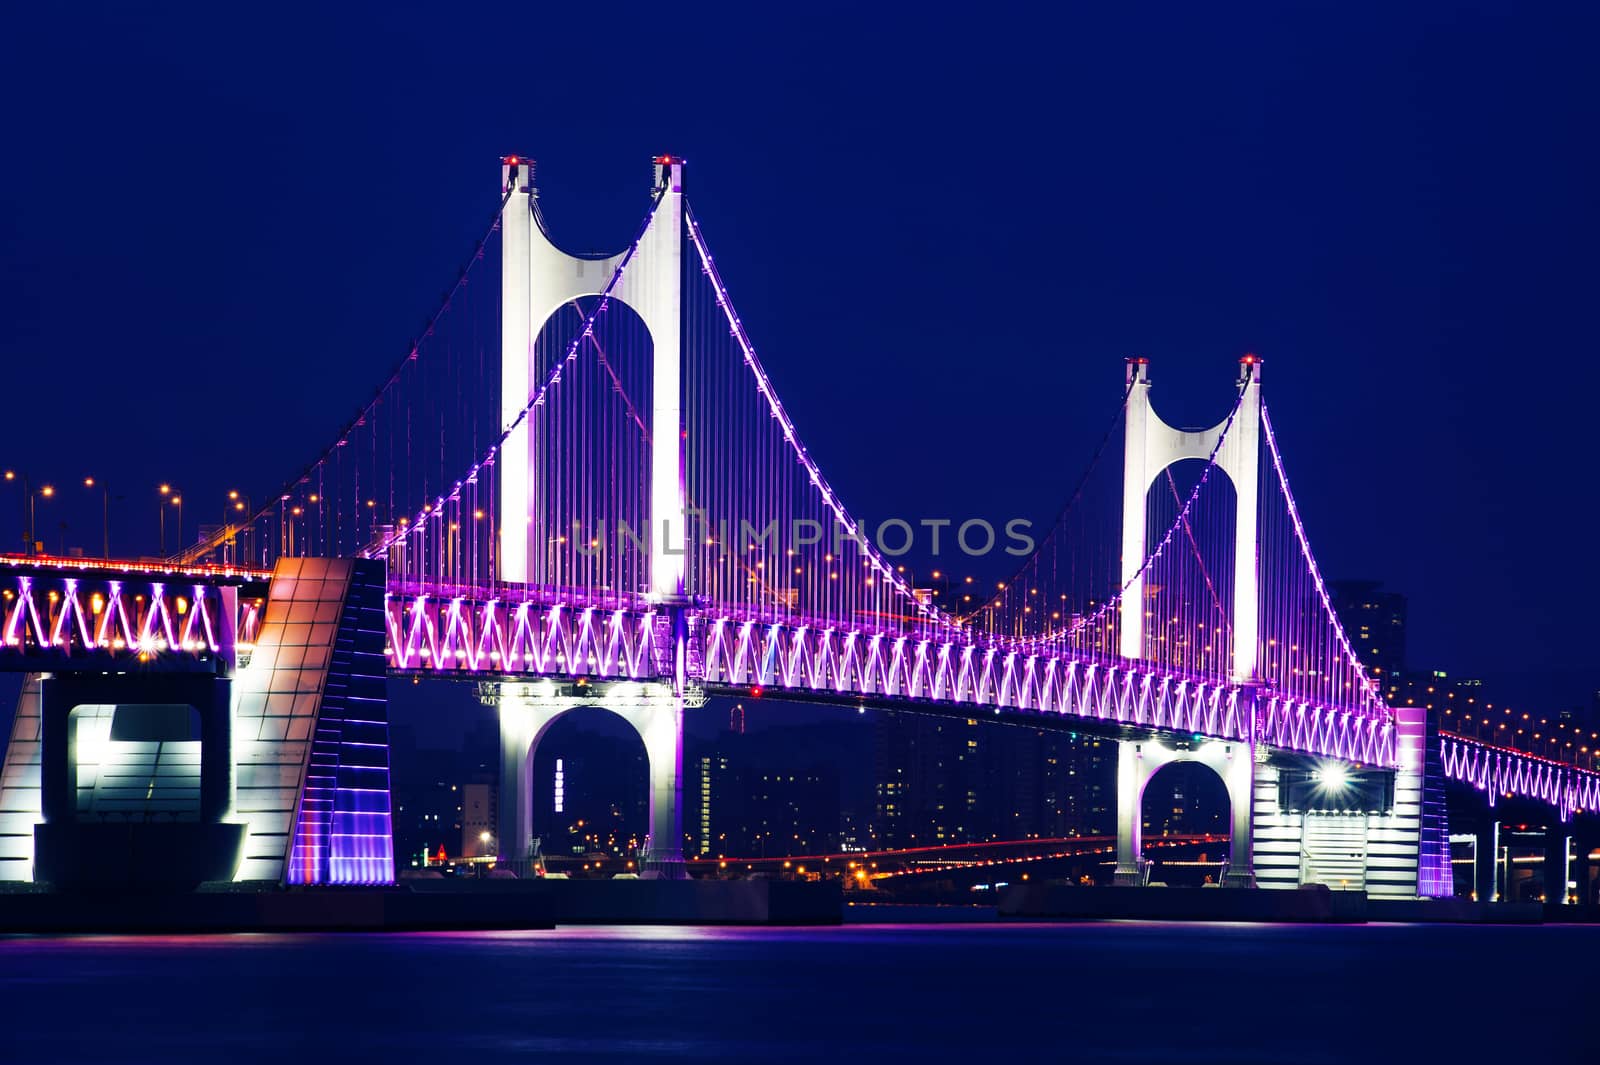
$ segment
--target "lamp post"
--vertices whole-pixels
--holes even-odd
[[[109,543],[109,486],[100,483],[103,495],[103,548],[102,557],[107,560],[110,558]],[[98,485],[94,476],[84,477],[83,485],[87,488],[92,490]]]
[[[55,491],[52,485],[45,484],[35,493],[30,493],[29,500],[29,554],[34,553],[36,545],[35,537],[36,533],[36,526],[35,505],[38,497],[49,498],[53,497]]]
[[[249,495],[241,493],[237,490],[229,490],[228,495],[228,504],[224,510],[224,526],[229,525],[231,516],[233,523],[249,518],[254,512]],[[245,531],[242,526],[237,526],[233,538],[235,548],[233,561],[237,564],[241,558],[250,559],[252,552],[250,539],[253,535],[253,527]],[[240,540],[241,532],[245,533],[245,538]]]
[[[160,549],[162,557],[166,558],[165,520],[166,506],[170,504],[177,507],[177,540],[180,550],[183,542],[182,497],[181,490],[167,483],[162,483],[157,490],[162,499],[159,509],[160,519]]]
[[[13,470],[5,470],[3,476],[5,482],[21,482],[23,493],[22,501],[23,505],[22,512],[24,523],[24,555],[32,555],[34,550],[33,504],[33,495],[29,479],[26,475],[20,475]]]
[[[158,489],[158,494],[162,497],[158,505],[158,514],[160,530],[159,549],[159,554],[164,558],[166,554],[165,527],[165,512],[166,497],[171,493],[171,486],[167,484],[161,484]]]

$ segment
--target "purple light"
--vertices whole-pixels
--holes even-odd
[[[1503,794],[1538,800],[1557,807],[1561,820],[1570,821],[1575,813],[1600,808],[1600,774],[1512,749],[1500,747],[1469,738],[1445,734],[1440,737],[1442,759],[1446,778],[1470,784],[1486,793],[1491,808]]]
[[[693,677],[707,687],[741,691],[753,684],[786,690],[849,695],[892,703],[907,701],[1069,716],[1239,740],[1255,739],[1273,746],[1364,764],[1393,766],[1396,762],[1394,724],[1353,710],[1270,695],[1244,699],[1246,689],[1205,677],[1122,660],[1107,661],[1070,650],[1046,653],[1008,641],[991,640],[968,633],[938,638],[840,628],[827,622],[774,622],[760,618],[701,614],[693,619],[690,638],[700,640],[699,668]],[[605,610],[548,602],[552,593],[529,588],[527,598],[508,606],[504,599],[437,598],[421,590],[406,598],[391,594],[385,603],[389,668],[456,676],[483,673],[640,681],[654,678],[670,665],[655,656],[662,617],[645,606]]]
[[[111,657],[181,654],[206,655],[220,650],[215,622],[222,603],[216,586],[203,580],[175,587],[159,580],[142,583],[102,577],[93,568],[85,574],[74,565],[57,577],[46,573],[0,575],[0,585],[5,585],[0,626],[0,652],[29,653],[48,651],[72,657],[89,654]],[[255,604],[240,604],[241,630],[253,637]]]
[[[1294,533],[1312,577],[1326,617],[1331,623],[1349,667],[1360,677],[1367,702],[1367,712],[1373,716],[1389,717],[1389,712],[1381,696],[1356,655],[1333,607],[1307,538],[1295,501],[1286,476],[1266,406],[1263,402],[1261,409],[1261,423],[1279,485],[1286,499]]]

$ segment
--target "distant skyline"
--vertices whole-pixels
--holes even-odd
[[[655,17],[522,11],[441,18],[335,9],[305,20],[220,9],[16,11],[0,89],[13,104],[0,191],[0,357],[11,402],[0,464],[58,486],[40,533],[99,552],[104,486],[113,494],[112,548],[155,550],[159,482],[183,489],[189,521],[217,519],[226,490],[270,494],[366,397],[438,299],[492,209],[503,152],[536,157],[544,212],[562,243],[583,250],[619,247],[643,212],[648,156],[665,150],[688,156],[687,189],[780,394],[841,495],[858,512],[1027,515],[1047,524],[1115,410],[1126,354],[1150,356],[1157,408],[1175,424],[1212,423],[1227,407],[1235,358],[1248,349],[1265,357],[1264,387],[1314,547],[1328,577],[1374,578],[1409,597],[1412,664],[1481,676],[1538,709],[1585,703],[1599,685],[1590,434],[1599,375],[1591,316],[1598,266],[1600,75],[1587,52],[1600,24],[1592,7],[1274,8],[955,17],[860,10]],[[22,496],[0,485],[0,531],[13,543]]]

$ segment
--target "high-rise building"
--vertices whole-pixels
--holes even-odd
[[[1358,657],[1371,675],[1382,684],[1387,685],[1403,676],[1406,670],[1406,632],[1407,600],[1402,593],[1383,590],[1382,582],[1374,580],[1343,580],[1330,582],[1329,587],[1334,610]]]
[[[742,853],[737,846],[730,848],[728,834],[730,826],[743,822],[741,784],[734,766],[734,759],[726,749],[711,749],[693,758],[689,794],[685,795],[686,832],[691,838],[689,853],[704,857]]]
[[[496,825],[496,784],[487,778],[464,785],[461,791],[461,823],[462,833],[460,854],[467,858],[496,856],[498,841],[495,837]]]
[[[1113,823],[1115,744],[1072,733],[999,724],[985,720],[885,714],[878,722],[874,845],[891,849],[960,842],[1092,834],[1109,830]]]
[[[841,849],[841,790],[838,768],[807,760],[785,743],[784,729],[768,733],[725,732],[712,744],[691,751],[686,759],[685,819],[688,853],[704,856],[764,857],[835,852]]]
[[[831,853],[839,851],[839,784],[836,771],[818,767],[804,770],[751,770],[744,773],[744,822],[729,833],[730,837],[746,836],[741,850],[748,855],[770,856]]]
[[[408,778],[397,776],[393,794],[393,824],[396,866],[402,869],[425,864],[424,851],[430,860],[443,847],[447,857],[453,859],[462,855],[458,848],[462,839],[463,796],[459,785],[447,778],[456,776],[453,767],[448,767],[446,776],[437,775]],[[449,763],[451,752],[438,752],[442,763]]]

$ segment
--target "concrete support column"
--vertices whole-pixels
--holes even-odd
[[[1543,867],[1544,896],[1547,903],[1566,904],[1568,900],[1567,885],[1571,877],[1570,851],[1572,840],[1570,824],[1559,822],[1546,828]]]
[[[533,322],[530,254],[534,225],[532,205],[532,162],[524,158],[509,155],[502,162],[502,194],[510,193],[501,216],[502,262],[501,357],[501,425],[512,425],[531,396],[534,340],[539,326]],[[537,576],[532,567],[542,562],[542,553],[529,551],[529,516],[533,511],[533,464],[529,456],[536,440],[526,420],[512,434],[498,456],[500,541],[497,551],[499,580],[517,583],[529,582]]]
[[[207,705],[195,706],[201,716],[201,778],[200,819],[202,823],[221,823],[232,813],[235,794],[235,768],[233,762],[233,713],[231,680],[219,677],[210,685],[212,697]]]
[[[1142,794],[1148,778],[1144,770],[1140,741],[1123,739],[1118,744],[1117,791],[1117,860],[1113,883],[1120,886],[1137,886],[1142,884]]]
[[[1253,749],[1246,743],[1224,744],[1213,743],[1207,746],[1224,748],[1221,773],[1226,787],[1230,805],[1230,857],[1228,869],[1223,879],[1223,887],[1255,887],[1253,856],[1254,850],[1253,834],[1255,789],[1255,762]]]
[[[76,816],[76,754],[74,750],[70,713],[74,705],[69,696],[64,698],[61,691],[59,678],[46,675],[40,683],[41,748],[41,812],[44,823],[61,824],[73,821]]]
[[[1476,859],[1475,880],[1478,902],[1499,902],[1499,820],[1490,820],[1478,830],[1476,838]]]
[[[1236,510],[1234,582],[1231,660],[1232,681],[1241,685],[1256,681],[1259,629],[1259,554],[1258,505],[1261,423],[1260,362],[1254,355],[1241,359],[1238,386],[1242,395],[1233,426],[1229,428],[1218,461],[1236,488]]]
[[[641,861],[641,868],[664,878],[679,879],[686,877],[682,847],[682,724],[681,705],[676,698],[668,698],[634,715],[627,715],[638,730],[645,745],[650,775],[649,805],[650,833]]]
[[[1591,882],[1591,872],[1593,865],[1588,858],[1596,844],[1596,835],[1593,828],[1581,820],[1575,822],[1573,827],[1575,851],[1572,869],[1572,879],[1576,882],[1577,900],[1580,905],[1592,905],[1596,904],[1595,889]]]
[[[655,161],[655,182],[660,196],[653,219],[640,241],[638,272],[631,279],[642,291],[630,287],[624,294],[636,304],[649,327],[653,346],[652,378],[650,517],[650,591],[664,603],[684,596],[688,530],[682,406],[681,290],[683,239],[682,160],[663,155]],[[673,852],[681,852],[681,843],[674,841]]]
[[[556,719],[572,707],[573,701],[527,693],[527,686],[503,684],[499,704],[501,762],[496,823],[498,856],[520,872],[531,851],[532,837],[533,756],[539,740]]]
[[[1143,568],[1146,548],[1146,495],[1150,481],[1158,470],[1152,472],[1148,428],[1151,421],[1160,424],[1153,411],[1150,400],[1149,364],[1146,358],[1129,358],[1126,370],[1127,395],[1124,419],[1125,440],[1122,503],[1121,577],[1123,590],[1119,606],[1119,652],[1126,660],[1143,658],[1144,600]]]

